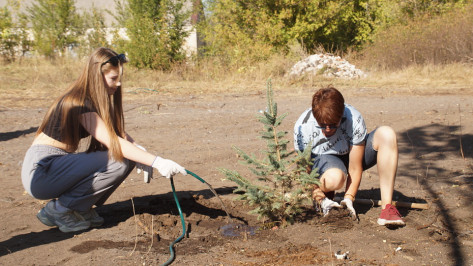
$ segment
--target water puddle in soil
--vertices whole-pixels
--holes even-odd
[[[220,229],[223,236],[232,236],[230,237],[249,235],[254,235],[257,228],[253,226],[250,226],[243,224],[230,223],[221,227]]]
[[[257,227],[247,226],[249,225],[243,224],[233,223],[232,219],[225,205],[220,197],[210,184],[206,182],[195,174],[189,171],[186,171],[190,174],[199,180],[203,183],[207,185],[212,192],[219,200],[221,204],[224,211],[226,212],[227,216],[227,224],[219,228],[219,230],[221,230],[222,235],[235,237],[236,236],[242,236],[254,235],[256,230],[257,230]]]
[[[222,206],[227,215],[227,224],[223,226],[220,228],[222,235],[227,236],[233,236],[231,237],[246,235],[254,235],[256,230],[256,227],[252,227],[244,224],[241,224],[233,223],[232,219],[225,205],[220,197],[217,193],[212,187],[211,185],[206,182],[205,183],[216,197],[218,198]]]

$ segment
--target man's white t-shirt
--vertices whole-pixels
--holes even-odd
[[[322,129],[317,128],[318,124],[312,113],[312,109],[310,108],[303,112],[295,124],[294,131],[294,144],[296,150],[303,151],[312,140],[312,154],[316,155],[323,154],[345,155],[350,152],[350,146],[362,144],[367,134],[367,129],[362,115],[351,105],[345,104],[344,112],[342,117],[340,126],[334,135],[327,138],[322,132]]]

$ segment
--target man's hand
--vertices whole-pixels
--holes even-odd
[[[348,198],[344,198],[340,203],[342,207],[348,209],[352,218],[355,220],[357,219],[357,215],[355,210],[353,206],[353,202],[352,200]]]
[[[183,167],[171,160],[161,158],[161,157],[157,156],[152,165],[152,166],[158,170],[161,175],[167,178],[169,178],[174,175],[178,173],[181,173],[182,175],[186,175],[187,173],[184,167]]]
[[[324,198],[321,202],[321,206],[324,216],[328,215],[329,211],[333,208],[339,208],[341,207],[340,204],[327,198]]]
[[[137,172],[139,175],[142,171],[144,174],[144,182],[148,184],[153,176],[153,168],[151,167],[137,162],[136,164]],[[146,151],[147,150],[143,147],[137,144],[134,145],[144,151]]]

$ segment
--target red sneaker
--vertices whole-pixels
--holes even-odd
[[[391,204],[387,204],[385,208],[381,212],[380,216],[377,221],[379,225],[394,225],[401,226],[405,225],[405,223],[402,219],[400,214],[396,208],[392,205]]]

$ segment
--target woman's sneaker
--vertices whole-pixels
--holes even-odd
[[[101,226],[104,222],[104,218],[100,217],[96,211],[94,211],[96,210],[92,208],[88,211],[82,212],[78,212],[79,215],[85,220],[90,222],[92,228],[93,227],[97,227]]]
[[[406,224],[405,223],[402,219],[400,214],[396,208],[392,205],[391,204],[387,204],[385,208],[381,212],[380,216],[377,221],[379,225],[384,225],[388,226],[392,225],[399,226],[403,226]]]
[[[37,217],[42,223],[48,226],[58,226],[60,231],[67,233],[68,232],[74,232],[83,230],[87,229],[91,226],[90,222],[85,220],[73,210],[70,210],[66,212],[58,212],[55,207],[55,200],[51,200],[51,201],[47,203],[45,207],[44,207],[38,212]]]

